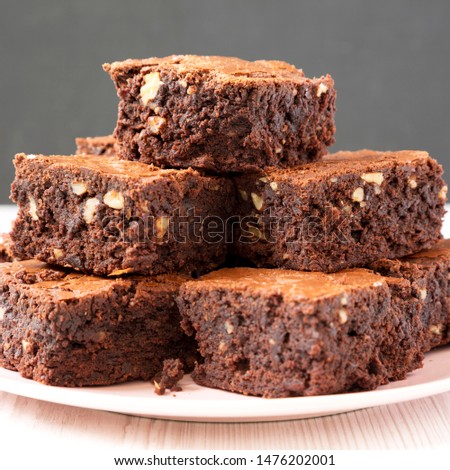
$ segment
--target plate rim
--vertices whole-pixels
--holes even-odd
[[[242,395],[221,390],[209,389],[194,384],[190,378],[184,379],[185,391],[161,397],[153,393],[151,382],[132,382],[118,385],[99,387],[70,388],[49,386],[21,377],[18,372],[11,371],[0,367],[0,391],[52,403],[101,411],[106,411],[143,417],[181,421],[214,422],[240,422],[281,421],[330,415],[367,408],[398,403],[426,397],[445,392],[450,390],[450,368],[445,376],[408,385],[408,381],[415,373],[415,379],[430,369],[434,360],[450,361],[450,346],[436,349],[427,354],[423,368],[415,371],[402,381],[397,381],[370,391],[306,397],[275,398],[269,399]],[[199,389],[207,392],[211,390],[215,394],[223,394],[224,398],[188,399]],[[123,390],[136,388],[140,391],[148,391],[148,396],[124,396]]]

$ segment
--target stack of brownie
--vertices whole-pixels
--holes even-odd
[[[381,152],[368,150],[327,154],[327,147],[334,143],[335,90],[331,76],[310,79],[292,65],[277,61],[248,61],[222,57],[172,56],[162,59],[130,60],[104,65],[115,84],[120,100],[115,136],[77,139],[77,156],[16,155],[12,199],[20,208],[10,237],[0,255],[13,260],[0,267],[0,365],[47,384],[66,386],[102,385],[156,377],[166,365],[162,381],[173,384],[183,366],[198,384],[263,397],[317,395],[373,388],[399,378],[421,366],[424,352],[449,342],[450,241],[439,240],[447,190],[440,165],[424,151]]]

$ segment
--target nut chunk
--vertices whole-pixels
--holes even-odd
[[[150,163],[163,167],[204,169],[221,173],[254,170],[270,166],[286,167],[317,160],[325,153],[326,147],[334,143],[335,90],[331,76],[308,79],[302,71],[285,62],[260,60],[253,62],[227,57],[182,55],[140,60],[129,60],[103,65],[115,84],[120,99],[119,112],[115,134],[119,155],[126,159]]]
[[[150,380],[163,366],[163,361],[169,358],[179,358],[181,362],[193,355],[194,343],[183,332],[180,326],[180,316],[175,300],[181,284],[187,279],[183,276],[173,275],[119,279],[99,278],[56,268],[34,260],[1,264],[0,272],[0,366],[19,371],[23,376],[49,385],[70,386],[107,385],[133,380]]]
[[[420,366],[422,358],[421,327],[417,313],[421,304],[412,296],[409,281],[386,278],[364,269],[347,270],[336,274],[312,273],[295,271],[246,268],[235,268],[215,271],[195,281],[189,281],[182,286],[178,302],[183,319],[183,327],[188,334],[195,334],[203,361],[196,365],[192,377],[198,384],[267,398],[338,393],[356,389],[372,389],[391,380],[404,378],[407,373]]]
[[[323,161],[291,169],[271,169],[255,174],[238,175],[234,179],[240,195],[238,213],[241,217],[241,224],[235,224],[235,253],[251,261],[259,267],[279,267],[299,270],[332,272],[352,267],[361,267],[381,258],[397,258],[431,247],[439,240],[445,203],[444,193],[446,186],[442,178],[442,167],[425,152],[413,151],[385,152],[363,150],[327,155]]]
[[[234,208],[234,188],[232,182],[224,178],[203,175],[193,170],[164,170],[137,162],[124,161],[112,156],[79,155],[75,156],[35,156],[31,159],[22,153],[15,158],[16,178],[12,188],[12,199],[19,205],[19,213],[12,232],[16,256],[22,259],[36,258],[49,263],[76,269],[83,272],[112,276],[135,273],[153,275],[181,271],[187,273],[208,271],[224,261],[226,253],[226,220]]]

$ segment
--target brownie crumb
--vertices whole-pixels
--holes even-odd
[[[172,392],[177,392],[182,391],[182,387],[177,384],[183,378],[184,374],[184,367],[183,362],[179,359],[168,359],[163,362],[163,368],[160,374],[157,375],[154,379],[154,390],[157,395],[164,395],[167,388]]]

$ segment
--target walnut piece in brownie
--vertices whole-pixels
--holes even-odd
[[[103,65],[114,82],[120,99],[118,120],[114,135],[118,140],[119,153],[122,158],[154,164],[161,167],[186,168],[190,167],[221,173],[249,171],[271,166],[286,167],[317,160],[326,152],[326,147],[334,143],[335,123],[335,96],[334,83],[331,76],[308,79],[302,71],[285,62],[261,60],[252,62],[230,57],[180,55],[174,56],[117,62]]]
[[[450,240],[442,240],[433,248],[404,258],[392,260],[383,259],[374,262],[370,267],[384,276],[389,276],[406,279],[411,283],[413,295],[423,301],[424,305],[421,311],[420,318],[424,328],[425,340],[424,352],[432,348],[450,343],[450,287],[449,283],[450,273]]]
[[[381,258],[398,258],[431,247],[439,240],[445,206],[447,187],[442,179],[442,167],[425,152],[415,151],[381,152],[363,150],[329,155],[321,162],[306,165],[293,169],[272,169],[256,174],[245,174],[234,177],[240,197],[238,213],[242,221],[235,225],[234,252],[261,267],[279,267],[299,270],[332,272],[352,267],[364,266]]]
[[[76,149],[76,154],[99,155],[117,155],[116,147],[116,143],[115,138],[111,135],[107,136],[85,137],[80,137],[75,139],[77,148]]]
[[[205,176],[193,170],[164,170],[137,162],[124,161],[112,156],[45,156],[18,154],[15,160],[16,178],[12,186],[12,199],[19,205],[19,213],[12,232],[15,253],[21,258],[36,258],[49,263],[73,268],[83,272],[109,276],[136,273],[152,275],[175,272],[207,272],[222,263],[226,256],[225,221],[234,208],[234,189],[231,181],[221,177]]]
[[[183,318],[182,325],[188,334],[195,335],[203,361],[194,368],[193,378],[200,385],[265,397],[281,397],[338,393],[358,389],[372,389],[389,381],[404,378],[407,373],[421,366],[423,332],[418,313],[423,301],[412,296],[410,283],[403,279],[385,278],[368,270],[358,269],[343,271],[335,274],[313,273],[271,269],[233,268],[219,270],[183,285],[177,301]]]
[[[19,371],[22,376],[47,384],[62,386],[75,386],[106,385],[139,379],[150,380],[161,370],[165,359],[191,357],[195,348],[193,341],[182,332],[180,325],[180,316],[175,300],[180,286],[187,278],[177,275],[165,275],[154,277],[130,277],[119,279],[99,278],[52,267],[37,261],[31,260],[0,265],[0,366]]]
[[[174,392],[177,391],[182,391],[182,389],[177,383],[183,378],[184,374],[184,370],[185,366],[181,360],[177,358],[178,359],[168,359],[164,361],[163,365],[163,369],[161,373],[156,376],[153,380],[154,384],[154,390],[156,394],[160,395],[164,395],[167,388]]]

